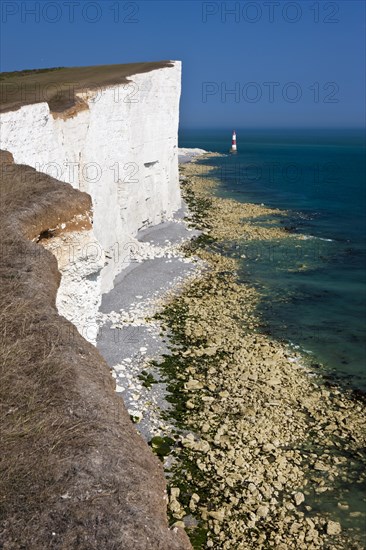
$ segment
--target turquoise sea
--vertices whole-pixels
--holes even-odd
[[[209,160],[215,167],[214,175],[220,182],[218,194],[244,202],[250,202],[287,210],[289,214],[262,220],[262,224],[275,223],[286,227],[289,238],[284,241],[249,243],[244,238],[236,243],[226,243],[226,252],[240,259],[242,281],[256,285],[262,296],[258,311],[262,323],[261,330],[289,343],[306,354],[314,368],[323,364],[326,376],[342,385],[362,392],[366,391],[365,345],[366,297],[366,223],[365,134],[360,130],[252,130],[236,128],[238,154],[228,154],[231,144],[231,128],[226,130],[180,130],[179,147],[197,147],[226,154],[226,156]],[[293,238],[299,234],[302,239]]]

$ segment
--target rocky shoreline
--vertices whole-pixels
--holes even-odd
[[[100,315],[101,326],[98,347],[112,369],[117,391],[122,397],[139,432],[162,461],[168,483],[170,522],[172,526],[185,528],[194,548],[253,549],[363,548],[362,511],[353,501],[348,486],[361,490],[365,483],[365,405],[333,384],[327,383],[300,353],[262,333],[257,307],[261,297],[257,289],[239,280],[237,255],[226,252],[251,241],[268,244],[290,238],[301,241],[301,235],[290,235],[276,221],[286,219],[287,212],[214,196],[217,182],[209,175],[213,168],[196,162],[216,155],[202,153],[195,159],[186,152],[184,156],[190,160],[180,166],[182,194],[190,210],[170,221],[140,234],[141,245],[135,251],[137,262],[117,279],[114,290],[104,297]]]
[[[310,369],[303,357],[288,347],[259,332],[256,308],[259,298],[257,289],[239,283],[237,275],[238,262],[220,253],[220,242],[237,240],[266,240],[286,238],[288,234],[280,226],[264,227],[254,222],[256,218],[287,214],[261,206],[245,204],[213,196],[217,181],[206,176],[211,169],[194,161],[181,167],[183,195],[190,208],[192,226],[202,231],[201,236],[182,246],[185,254],[198,258],[210,268],[187,281],[181,294],[174,297],[156,317],[170,335],[170,352],[164,356],[159,368],[171,394],[172,409],[164,414],[175,422],[177,431],[170,435],[165,455],[165,467],[170,487],[170,513],[176,525],[185,526],[195,548],[254,549],[363,548],[362,510],[354,510],[347,498],[347,485],[352,484],[362,489],[366,481],[365,434],[365,406],[334,385],[327,384]],[[333,502],[328,510],[321,502]]]

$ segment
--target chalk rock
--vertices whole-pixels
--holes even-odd
[[[257,516],[262,518],[266,518],[268,515],[269,511],[269,507],[264,505],[261,505],[257,510]]]
[[[197,390],[202,388],[203,387],[202,383],[197,380],[193,379],[189,379],[187,383],[185,383],[185,388],[190,391],[191,390]]]
[[[303,493],[299,492],[298,492],[294,494],[294,499],[296,506],[298,506],[305,501],[305,497]]]
[[[326,531],[328,535],[337,535],[337,534],[341,533],[341,525],[337,522],[329,520],[326,526]]]
[[[220,510],[208,512],[208,516],[221,522],[222,521],[224,520],[225,516],[225,509],[220,509]]]

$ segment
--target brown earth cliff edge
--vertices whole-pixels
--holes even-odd
[[[0,544],[5,550],[23,548],[38,550],[43,548],[99,550],[108,549],[139,550],[150,549],[171,550],[192,548],[184,530],[168,528],[166,513],[165,484],[162,467],[135,429],[121,400],[114,391],[114,382],[107,365],[96,349],[82,338],[71,323],[57,313],[55,303],[60,277],[54,256],[32,240],[49,229],[82,215],[86,227],[90,226],[91,199],[88,195],[27,166],[13,164],[10,153],[2,152],[1,157],[1,280],[0,399],[1,429],[0,480]]]
[[[127,78],[133,75],[173,66],[172,61],[160,61],[110,65],[75,67],[64,67],[48,69],[41,69],[0,73],[0,113],[16,110],[25,105],[47,102],[51,112],[56,117],[64,116],[69,117],[75,116],[79,111],[89,108],[87,104],[78,94],[82,95],[90,91],[100,94],[105,88],[116,85],[128,85],[132,82]]]

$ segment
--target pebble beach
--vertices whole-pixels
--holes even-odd
[[[182,193],[189,209],[184,216],[188,234],[178,243],[165,245],[165,262],[167,250],[181,262],[187,275],[179,277],[179,285],[167,285],[144,310],[144,300],[140,301],[139,312],[130,318],[121,312],[107,318],[126,330],[139,318],[138,324],[150,335],[136,353],[118,364],[115,373],[117,388],[127,402],[133,395],[136,427],[163,461],[169,488],[167,496],[172,525],[185,527],[195,548],[249,549],[274,548],[279,549],[364,548],[364,509],[349,500],[350,484],[362,493],[366,481],[365,432],[365,404],[334,384],[324,382],[319,373],[314,372],[301,353],[261,332],[256,306],[259,298],[257,289],[238,280],[238,261],[224,254],[221,243],[257,240],[266,241],[289,238],[284,228],[256,223],[256,219],[279,215],[286,216],[286,212],[215,196],[216,182],[210,175],[210,166],[198,164],[197,159],[208,159],[216,154],[200,154],[180,166]],[[131,390],[121,387],[121,373],[125,379],[129,372]],[[131,377],[131,361],[138,369]]]

